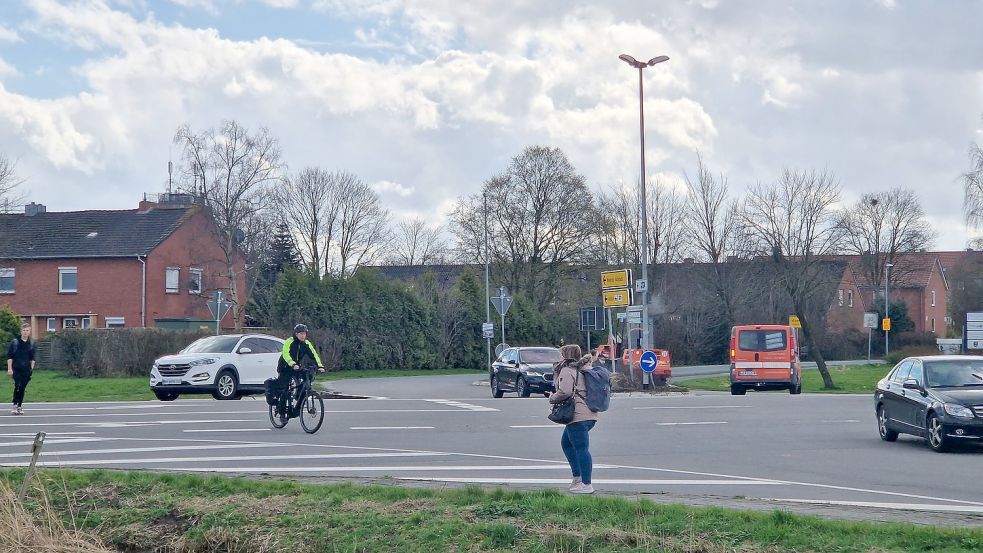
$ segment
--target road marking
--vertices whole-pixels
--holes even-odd
[[[511,428],[517,429],[536,428],[562,428],[562,425],[555,424],[548,425],[515,425],[508,427]]]
[[[764,480],[714,480],[694,479],[690,480],[676,479],[598,479],[592,479],[592,484],[627,485],[656,485],[660,486],[671,485],[785,485],[779,482]],[[423,477],[419,478],[405,477],[397,477],[398,480],[415,480],[460,483],[509,484],[569,484],[570,479],[538,479],[516,478],[465,478],[443,477]]]
[[[188,412],[184,411],[171,413],[149,412],[115,413],[92,413],[70,414],[52,414],[38,415],[38,418],[45,418],[43,419],[71,417],[73,418],[86,417],[128,417],[149,416],[176,415],[238,415],[249,414],[249,411],[198,411]]]
[[[470,411],[481,412],[493,412],[498,411],[498,409],[482,406],[459,402],[454,400],[438,399],[428,399],[424,401],[451,406]]]
[[[73,422],[69,421],[56,423],[26,423],[0,424],[0,427],[7,427],[66,426],[75,426],[89,428],[118,428],[136,426],[145,426],[158,424],[190,424],[242,422],[257,422],[258,419],[203,419],[201,420],[169,420],[147,421],[130,421],[108,422],[96,423],[98,422]]]
[[[823,420],[820,422],[825,423],[859,423],[863,421],[858,420],[848,419],[846,420]]]
[[[46,436],[68,436],[91,435],[96,433],[94,432],[88,432],[83,431],[79,432],[45,432]],[[10,433],[0,434],[0,437],[23,437],[28,436],[32,437],[36,435],[36,433],[32,432],[30,433]],[[6,444],[0,444],[1,445],[8,445]]]
[[[769,501],[822,505],[839,506],[848,506],[878,508],[900,510],[929,511],[968,513],[983,514],[983,507],[968,506],[960,505],[947,505],[916,503],[863,502],[857,501],[820,500],[764,498]]]
[[[45,451],[44,456],[88,455],[112,454],[123,453],[146,452],[179,451],[205,449],[261,448],[276,447],[280,447],[280,444],[256,443],[228,443],[208,445],[194,444],[196,445],[131,448],[100,449],[86,450]],[[29,451],[25,453],[10,453],[0,454],[0,458],[12,458],[32,455]]]
[[[632,407],[632,410],[667,410],[690,409],[749,409],[755,407],[748,405],[721,405],[717,406],[656,406],[636,407]]]
[[[669,422],[653,423],[657,426],[679,426],[702,425],[714,425],[729,424],[725,421],[705,421],[703,422]]]
[[[106,410],[129,409],[160,409],[166,407],[163,405],[159,405],[151,404],[149,405],[127,405],[113,406],[91,407],[30,407],[30,412],[41,411],[72,411],[95,410]]]
[[[148,458],[114,459],[89,459],[65,461],[61,460],[39,461],[37,465],[54,467],[61,466],[79,466],[102,465],[133,464],[140,465],[166,463],[191,463],[220,461],[224,462],[233,461],[286,460],[299,459],[341,459],[364,458],[411,457],[427,457],[442,456],[438,454],[395,453],[353,453],[349,454],[324,454],[290,455],[248,456],[193,457]],[[14,463],[6,463],[3,465],[9,467],[18,466],[28,466],[30,462],[16,462]],[[195,470],[212,470],[207,467],[202,467]],[[28,457],[32,454],[28,453],[23,455]]]
[[[265,472],[269,473],[280,472],[288,473],[295,472],[333,472],[409,472],[413,471],[428,472],[453,471],[483,471],[502,470],[513,471],[556,470],[569,471],[569,465],[558,463],[554,465],[534,465],[526,466],[504,465],[472,465],[460,466],[450,465],[416,466],[330,466],[314,467],[310,466],[288,467],[281,466],[275,467],[215,467],[187,468],[169,467],[170,470],[219,472]],[[606,465],[594,465],[594,469],[610,468]],[[562,480],[566,483],[570,480]]]
[[[81,437],[75,438],[68,437],[64,438],[46,439],[45,445],[72,443],[93,442],[102,441],[106,438],[94,437]],[[0,444],[0,447],[25,446],[33,446],[34,440],[29,441],[11,442]]]
[[[270,428],[263,428],[253,429],[242,428],[238,429],[186,429],[181,432],[188,433],[214,433],[237,432],[249,432],[270,431]]]
[[[393,430],[416,429],[433,429],[436,427],[430,426],[380,426],[374,427],[371,426],[367,427],[350,427],[350,430]]]

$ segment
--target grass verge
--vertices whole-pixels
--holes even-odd
[[[827,364],[835,386],[832,390],[824,388],[823,381],[819,371],[813,369],[803,370],[803,392],[814,393],[873,393],[876,383],[890,371],[891,365],[883,364],[857,365],[837,365],[833,362]],[[682,381],[673,384],[692,390],[730,391],[729,376],[721,376]]]
[[[156,399],[149,388],[148,377],[100,377],[78,378],[61,371],[49,370],[39,370],[34,372],[32,379],[27,389],[26,402],[135,401]],[[469,369],[402,370],[380,369],[376,370],[328,372],[317,376],[317,381],[334,381],[348,379],[432,375],[448,375],[467,374],[484,375],[484,371]],[[4,373],[0,378],[0,402],[6,402],[12,398],[13,380]],[[184,398],[207,398],[207,395],[188,395]]]
[[[120,551],[170,551],[191,553],[216,551],[255,552],[289,551],[294,553],[352,551],[433,552],[437,551],[612,552],[639,551],[693,552],[808,551],[812,552],[979,551],[983,548],[983,530],[833,521],[781,512],[760,513],[711,508],[696,508],[609,497],[573,497],[555,490],[526,492],[469,488],[447,490],[419,489],[390,486],[327,485],[234,478],[99,471],[86,472],[42,470],[25,508],[36,516],[47,508],[61,516],[62,524]],[[24,473],[20,470],[0,471],[0,482],[14,488]]]

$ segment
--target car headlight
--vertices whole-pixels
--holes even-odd
[[[217,360],[213,358],[206,358],[194,360],[189,363],[190,366],[194,366],[214,364]]]
[[[193,375],[191,379],[194,382],[199,382],[203,381],[210,380],[211,376],[208,372],[203,372]]]
[[[944,409],[947,414],[955,417],[964,418],[973,418],[974,414],[972,410],[965,406],[956,404],[950,404],[946,403],[948,404],[944,404]]]
[[[543,375],[542,373],[534,371],[526,371],[527,376],[538,377],[542,377]]]

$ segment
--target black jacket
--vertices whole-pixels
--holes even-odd
[[[8,346],[7,354],[7,358],[13,360],[13,368],[18,371],[31,370],[31,362],[35,361],[36,351],[35,342],[29,339],[25,342],[19,337],[15,337]]]

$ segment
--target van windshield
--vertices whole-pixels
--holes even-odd
[[[738,345],[740,350],[745,351],[764,352],[785,350],[787,347],[787,339],[786,332],[782,330],[741,330],[739,333]]]

